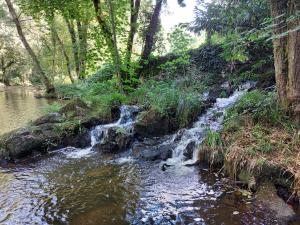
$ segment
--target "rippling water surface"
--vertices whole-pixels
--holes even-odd
[[[143,224],[273,224],[270,215],[264,214],[262,209],[237,201],[233,196],[221,197],[221,191],[216,184],[218,178],[213,174],[209,174],[206,170],[196,167],[173,166],[162,172],[160,163],[150,162],[138,162],[126,157],[117,159],[104,158],[98,153],[90,154],[82,158],[74,158],[69,150],[62,150],[34,163],[13,167],[0,173],[0,224],[6,225],[25,224],[65,224],[84,225]],[[233,211],[239,211],[239,215],[233,215]]]
[[[23,126],[32,120],[36,119],[43,114],[43,109],[49,102],[49,100],[43,99],[38,99],[34,97],[33,88],[13,87],[8,87],[4,88],[0,87],[0,135]]]

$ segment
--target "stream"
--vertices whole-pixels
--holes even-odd
[[[29,122],[38,118],[43,115],[43,108],[53,101],[47,100],[43,98],[39,99],[34,97],[34,89],[29,87],[0,87],[0,135],[21,127],[26,126]]]
[[[138,108],[133,106],[122,106],[120,119],[114,123],[95,127],[91,132],[91,146],[84,149],[69,147],[52,152],[35,160],[6,168],[0,169],[0,225],[34,224],[40,225],[53,224],[94,225],[151,224],[222,224],[226,225],[245,224],[276,224],[276,220],[273,214],[265,210],[254,201],[249,203],[233,194],[222,195],[224,191],[220,185],[221,175],[211,172],[204,165],[192,166],[185,166],[189,164],[193,164],[197,161],[198,147],[209,129],[217,130],[221,128],[225,110],[237,101],[245,91],[237,91],[228,98],[220,99],[195,122],[192,127],[164,137],[160,145],[174,145],[172,157],[165,162],[149,161],[144,161],[134,158],[131,149],[120,154],[114,155],[102,154],[93,150],[93,146],[102,141],[109,127],[119,127],[131,133]],[[184,154],[185,148],[194,141],[192,158],[187,159]],[[163,163],[169,165],[166,169],[162,170]],[[35,102],[37,108],[44,104]]]

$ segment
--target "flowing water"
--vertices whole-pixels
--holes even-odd
[[[172,165],[163,171],[160,162],[148,162],[135,159],[130,150],[118,155],[104,155],[92,150],[93,145],[101,142],[106,134],[107,129],[114,126],[132,132],[132,127],[138,108],[130,106],[123,106],[121,110],[121,118],[115,123],[98,126],[91,131],[91,146],[85,149],[77,149],[70,147],[58,150],[31,162],[9,167],[0,171],[0,225],[35,224],[39,225],[50,224],[101,225],[144,224],[253,224],[274,224],[275,220],[272,214],[267,213],[254,203],[248,204],[233,195],[224,195],[219,183],[220,177],[201,166],[185,166],[186,162],[183,152],[190,141],[196,141],[195,146],[199,145],[208,128],[217,130],[221,126],[224,110],[238,100],[244,92],[241,91],[226,99],[218,99],[217,103],[202,116],[198,120],[191,128],[181,131],[173,135],[167,136],[164,145],[174,144],[173,157],[164,163]],[[196,162],[196,154],[194,150],[194,157],[188,163]]]
[[[33,89],[29,88],[17,87],[10,87],[2,88],[0,86],[0,135],[21,127],[26,125],[27,123],[40,117],[43,113],[43,108],[51,101],[44,99],[38,99],[34,97]]]

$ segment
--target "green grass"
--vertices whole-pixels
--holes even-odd
[[[256,123],[261,121],[272,124],[279,123],[285,126],[289,126],[292,125],[288,118],[280,106],[278,102],[277,95],[275,92],[267,92],[258,90],[254,90],[245,94],[237,104],[233,107],[227,110],[227,114],[226,123],[231,123],[235,121],[239,121],[241,117],[246,115],[251,117],[252,120]]]
[[[179,85],[174,82],[168,81],[161,82],[150,80],[140,86],[137,90],[132,93],[130,97],[131,102],[134,102],[140,105],[144,105],[145,107],[153,110],[163,115],[168,115],[175,112],[175,117],[180,122],[180,126],[184,126],[188,124],[190,117],[197,112],[201,106],[202,101],[199,93],[190,88]]]
[[[62,107],[62,105],[58,103],[53,103],[51,104],[50,104],[46,106],[43,108],[43,112],[46,114],[51,113],[59,112]]]
[[[218,147],[222,147],[223,143],[222,145],[222,141],[221,134],[218,132],[209,130],[209,132],[207,134],[206,138],[206,142],[207,146],[213,149],[217,148]]]

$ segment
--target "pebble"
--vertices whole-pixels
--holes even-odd
[[[238,215],[240,213],[238,211],[234,211],[233,214],[234,215]]]

